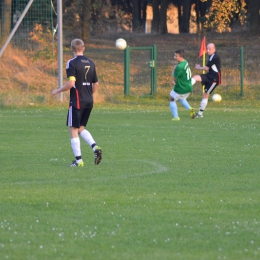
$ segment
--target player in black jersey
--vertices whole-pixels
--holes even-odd
[[[71,145],[75,158],[75,160],[69,166],[84,166],[81,154],[80,140],[79,135],[90,145],[94,152],[95,164],[99,164],[102,159],[102,149],[97,145],[92,136],[85,128],[86,126],[93,107],[93,93],[97,90],[98,84],[98,79],[94,62],[83,55],[85,49],[84,42],[80,39],[74,39],[71,43],[71,49],[74,55],[74,58],[69,60],[66,65],[66,69],[68,80],[62,87],[52,91],[52,97],[64,91],[70,90],[70,100],[67,118],[67,125],[70,130]]]
[[[203,117],[203,113],[208,103],[208,100],[209,96],[217,86],[221,84],[221,64],[220,59],[217,53],[216,52],[216,48],[214,43],[209,43],[207,46],[207,53],[209,56],[206,66],[202,67],[198,64],[196,64],[195,68],[199,70],[204,70],[208,72],[206,74],[194,75],[192,78],[192,82],[194,85],[196,81],[202,82],[200,83],[205,86],[205,87],[202,99],[200,106],[200,109],[194,118],[201,118]]]

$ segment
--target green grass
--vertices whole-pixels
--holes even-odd
[[[97,142],[103,149],[103,161],[99,166],[95,166],[92,150],[82,141],[82,153],[85,164],[85,168],[70,168],[66,166],[73,158],[67,129],[65,125],[66,108],[2,108],[0,112],[1,129],[0,220],[0,259],[113,259],[117,260],[138,259],[259,259],[260,255],[259,160],[259,131],[260,113],[258,104],[241,101],[230,103],[210,103],[203,119],[191,120],[188,113],[179,106],[180,122],[171,122],[171,116],[167,101],[158,105],[155,100],[145,101],[143,105],[134,104],[134,99],[126,104],[97,106],[93,111],[88,128]]]

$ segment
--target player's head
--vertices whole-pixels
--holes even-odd
[[[82,53],[85,49],[84,42],[80,39],[76,39],[72,40],[71,44],[71,48],[73,52],[78,53]]]
[[[216,48],[214,43],[209,43],[207,46],[207,53],[208,55],[212,55],[214,52],[215,54]]]
[[[184,50],[182,49],[178,50],[176,50],[174,55],[174,59],[179,62],[180,60],[181,62],[184,58]]]

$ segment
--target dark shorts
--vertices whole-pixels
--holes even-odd
[[[86,126],[90,115],[92,110],[92,108],[90,108],[78,109],[72,106],[70,108],[69,106],[67,117],[67,126],[72,127],[78,128],[81,126]]]
[[[202,74],[200,75],[202,80],[201,84],[205,86],[204,91],[206,93],[211,94],[214,90],[219,84],[219,82],[217,81],[215,81],[207,77],[207,74]]]

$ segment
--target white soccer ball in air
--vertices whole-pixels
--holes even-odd
[[[219,102],[223,99],[222,98],[220,94],[215,94],[212,96],[212,100],[215,102]]]
[[[123,50],[127,47],[127,43],[124,39],[120,38],[118,39],[117,39],[115,44],[116,48],[121,49],[119,50]]]

